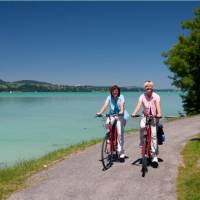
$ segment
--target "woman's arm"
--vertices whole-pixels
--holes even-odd
[[[121,101],[120,104],[120,110],[119,114],[123,114],[124,112],[124,103],[125,105],[124,101]]]
[[[130,115],[132,116],[135,116],[140,109],[142,105],[142,101],[140,100],[139,100],[136,107],[135,108],[134,112]]]
[[[106,100],[104,104],[100,110],[100,111],[95,114],[97,115],[101,115],[104,111],[105,113],[105,111],[107,108],[109,104],[110,103]]]
[[[157,117],[161,117],[161,111],[160,100],[158,100],[157,102],[156,100],[156,105],[157,113]]]

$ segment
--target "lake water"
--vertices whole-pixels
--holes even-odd
[[[19,160],[35,158],[45,154],[56,149],[62,148],[82,141],[104,136],[104,131],[101,120],[95,118],[95,113],[100,109],[108,94],[109,93],[103,92],[79,93],[70,93],[0,93],[0,166],[12,164]],[[162,115],[178,115],[178,113],[183,111],[180,95],[180,92],[159,92],[161,100]],[[126,108],[130,114],[131,113],[137,102],[139,96],[142,92],[124,92],[126,103]],[[125,129],[135,128],[139,125],[130,118]]]

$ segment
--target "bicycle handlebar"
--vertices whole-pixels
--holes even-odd
[[[183,118],[183,116],[161,116],[159,117],[151,115],[140,115],[138,114],[134,116],[131,115],[132,118],[145,117],[151,117],[160,119],[161,118],[167,118],[165,119],[174,118]]]
[[[133,116],[132,114],[131,117],[133,118],[142,117],[142,115],[137,115],[139,114]]]
[[[161,116],[159,117],[151,115],[140,115],[138,114],[133,116],[131,115],[132,118],[143,117],[147,117],[158,118],[159,119],[164,117]]]
[[[99,115],[96,115],[96,117],[112,117],[110,116],[114,117],[123,116],[125,114],[103,114]]]

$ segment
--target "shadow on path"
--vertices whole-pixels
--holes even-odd
[[[190,141],[199,141],[200,143],[200,138],[194,138],[190,139]]]

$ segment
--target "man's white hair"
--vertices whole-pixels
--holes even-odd
[[[154,87],[154,83],[152,81],[148,80],[144,82],[144,88],[145,88],[149,87],[153,89]]]

